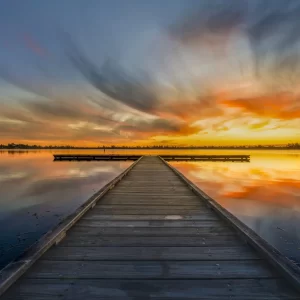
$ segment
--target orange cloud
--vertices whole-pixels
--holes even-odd
[[[268,95],[250,98],[234,99],[230,100],[226,99],[221,101],[221,105],[222,104],[228,107],[239,108],[245,112],[249,112],[258,116],[263,117],[275,118],[280,119],[287,120],[291,119],[300,118],[300,107],[299,100],[298,96],[292,93],[283,92],[276,94],[272,95]]]
[[[166,103],[162,102],[158,107],[153,113],[163,118],[173,118],[185,121],[186,122],[193,122],[197,121],[202,118],[207,118],[219,116],[224,115],[224,111],[222,107],[218,103],[218,97],[210,95],[203,97],[197,97],[192,101],[190,101],[183,99],[179,101],[174,101]]]
[[[299,199],[300,181],[297,179],[298,173],[297,169],[289,168],[296,162],[287,156],[280,156],[281,159],[286,159],[285,163],[278,166],[276,154],[273,158],[271,154],[268,159],[270,164],[265,164],[265,159],[260,160],[257,158],[255,169],[251,164],[241,166],[238,168],[233,164],[228,164],[226,168],[222,163],[207,164],[203,163],[200,165],[197,163],[174,163],[175,167],[185,174],[202,189],[222,203],[226,207],[231,205],[235,206],[237,201],[256,201],[268,204],[274,204],[283,207],[299,206]],[[236,180],[234,178],[247,178],[247,181]]]

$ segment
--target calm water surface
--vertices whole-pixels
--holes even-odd
[[[133,162],[53,162],[52,153],[45,151],[35,152],[33,151],[11,152],[0,152],[0,268],[18,256],[33,243],[43,234],[56,225],[64,218],[72,212],[103,186],[127,168]]]
[[[65,150],[43,151],[0,151],[0,268],[20,254],[42,235],[73,211],[104,185],[129,166],[132,162],[53,162],[52,153],[98,153],[103,154],[103,150]],[[300,151],[247,151],[175,150],[178,154],[251,154],[251,163],[215,162],[173,162],[171,163],[203,190],[291,259],[300,264]],[[118,150],[110,151],[106,150],[106,154],[113,153],[151,154],[156,155],[162,153],[171,154],[174,150]]]
[[[296,263],[300,265],[300,151],[295,151],[291,152],[287,151],[251,151],[251,163],[196,162],[175,162],[171,164],[179,170],[205,192],[250,227],[271,244]]]

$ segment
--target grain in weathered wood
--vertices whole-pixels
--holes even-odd
[[[188,192],[186,191],[161,191],[161,192],[157,190],[141,191],[128,191],[130,190],[122,192],[120,191],[114,191],[109,195],[128,196],[135,195],[140,196],[144,196],[148,195],[157,196],[157,197],[171,195],[174,193],[175,193],[179,196],[185,195]]]
[[[148,210],[149,212],[153,210],[156,211],[154,210],[168,211],[168,207],[170,210],[170,206],[166,204],[163,204],[159,206],[154,204],[152,206],[150,202],[149,205],[139,204],[121,204],[117,205],[113,204],[107,204],[99,205],[101,204],[96,205],[93,209],[98,210],[102,209],[105,210],[112,209],[112,210],[116,209],[120,210],[124,209],[125,210],[131,210],[129,209],[144,211]],[[189,204],[184,205],[178,204],[180,205],[174,205],[171,207],[173,211],[182,211],[188,213],[193,211],[197,212],[198,211],[203,211],[207,210],[207,208],[204,204],[200,205],[196,204],[187,205]]]
[[[68,237],[61,242],[59,246],[66,247],[88,247],[92,246],[105,247],[113,246],[124,247],[130,246],[139,247],[159,247],[163,246],[176,247],[184,246],[195,247],[201,246],[202,247],[220,247],[225,245],[228,247],[235,247],[243,245],[244,243],[234,235],[212,235],[192,236],[127,236],[123,235],[111,236],[96,236],[84,235],[71,232]]]
[[[150,177],[149,180],[140,180],[142,179],[138,180],[140,181],[130,180],[132,177],[128,175],[128,177],[127,175],[128,181],[120,182],[118,185],[118,187],[132,187],[141,186],[145,185],[154,187],[157,186],[157,181],[155,177],[151,179]],[[176,177],[171,178],[167,177],[166,176],[164,180],[160,186],[163,187],[168,187],[171,185],[176,185],[177,179]]]
[[[193,228],[171,227],[135,227],[129,228],[125,227],[114,227],[110,228],[81,226],[76,226],[72,231],[72,233],[82,234],[88,236],[88,235],[97,237],[106,236],[117,236],[121,235],[132,236],[196,236],[203,237],[209,235],[235,235],[235,232],[230,230],[230,228],[225,226],[220,227],[207,227]]]
[[[131,206],[131,207],[138,206],[143,206],[145,210],[148,206],[159,208],[159,206],[170,206],[171,205],[175,207],[184,207],[182,206],[200,208],[206,205],[202,204],[200,204],[200,205],[196,202],[169,200],[164,200],[166,201],[161,200],[155,201],[148,201],[132,200],[124,201],[124,199],[120,200],[107,200],[101,201],[101,206],[102,205],[107,207],[104,208],[106,208],[117,205],[118,207]],[[98,208],[99,206],[100,204],[98,204]]]
[[[134,195],[126,196],[126,194],[123,194],[121,198],[120,195],[113,195],[111,191],[109,194],[105,195],[106,196],[102,198],[100,203],[102,203],[102,200],[107,199],[129,200],[132,199],[151,200],[187,200],[196,201],[200,206],[202,203],[202,201],[199,201],[199,197],[197,195],[188,193],[184,195],[178,195],[174,194],[166,195],[159,195],[159,196],[148,194],[142,196],[138,195]]]
[[[192,204],[196,204],[200,206],[204,204],[203,203],[199,201],[199,197],[196,197],[198,196],[192,194],[187,196],[185,195],[164,195],[157,196],[148,194],[143,196],[137,195],[131,195],[127,196],[123,194],[122,196],[109,194],[103,198],[99,204],[105,204],[105,201],[111,200],[115,200],[126,203],[126,202],[130,202],[130,200],[134,201],[138,201],[139,200],[146,203],[148,202],[150,203],[153,201],[154,204],[158,202],[165,201],[175,201],[186,202]]]
[[[215,213],[211,212],[204,213],[191,216],[189,215],[182,215],[184,216],[176,215],[148,215],[150,214],[142,215],[113,215],[109,214],[107,215],[103,215],[95,214],[91,211],[86,214],[82,219],[83,220],[102,220],[102,221],[106,220],[108,221],[112,220],[125,221],[136,221],[143,220],[141,221],[163,220],[190,220],[195,221],[204,220],[202,221],[209,220],[219,220]]]
[[[171,187],[167,189],[163,189],[163,188],[158,190],[157,187],[156,188],[152,188],[136,189],[129,189],[127,188],[118,190],[116,189],[111,192],[112,195],[116,193],[119,194],[132,194],[136,193],[147,194],[161,195],[162,196],[165,194],[173,195],[177,193],[174,193],[174,191],[178,192],[178,196],[179,195],[182,196],[186,195],[189,191],[189,189],[188,188],[184,189],[175,188]],[[160,192],[161,190],[161,194]]]
[[[77,226],[90,227],[95,227],[100,228],[98,227],[111,228],[117,227],[126,228],[139,228],[143,227],[150,228],[156,227],[163,228],[170,228],[174,227],[181,228],[202,228],[219,227],[223,227],[224,223],[219,220],[203,220],[198,221],[188,220],[137,220],[133,221],[133,220],[124,221],[114,220],[112,221],[100,220],[83,219],[78,222]]]
[[[261,260],[227,261],[218,261],[220,260],[211,261],[143,261],[50,261],[41,259],[38,264],[34,265],[25,278],[49,279],[62,278],[77,279],[75,278],[90,279],[143,279],[152,278],[162,279],[166,278],[173,279],[183,279],[187,278],[194,279],[241,278],[275,278],[279,276]]]
[[[213,260],[256,260],[260,259],[248,246],[238,246],[236,247],[145,247],[147,248],[141,247],[60,247],[52,248],[44,255],[43,260],[64,261],[68,260],[73,261],[88,261],[109,260],[130,261],[139,260],[156,261],[171,260],[175,261],[180,260],[188,260],[186,261],[195,260],[206,260],[204,261]]]
[[[105,203],[99,203],[95,206],[98,208],[108,209],[109,208],[116,208],[116,205],[119,209],[124,208],[128,209],[129,208],[145,210],[148,209],[161,209],[163,210],[166,209],[171,206],[166,203],[163,203],[159,206],[154,203],[148,202],[150,203],[139,203],[131,204],[127,202],[127,203],[124,202],[119,204],[110,204],[103,202]],[[172,209],[193,209],[197,210],[205,208],[207,211],[207,206],[203,203],[198,204],[196,203],[192,203],[186,202],[184,203],[180,203],[176,205],[172,205]]]
[[[183,206],[174,208],[171,205],[169,209],[164,206],[157,207],[149,206],[142,208],[138,206],[131,206],[125,205],[121,207],[116,205],[112,205],[108,208],[103,208],[97,205],[93,209],[97,214],[102,215],[112,214],[121,215],[135,215],[133,214],[144,215],[180,215],[180,216],[187,215],[195,216],[195,215],[203,213],[205,206],[204,208],[192,207]]]
[[[188,280],[184,279],[178,280],[110,280],[101,279],[99,280],[65,279],[26,279],[21,286],[11,293],[11,300],[29,299],[34,300],[80,300],[84,299],[91,300],[105,299],[127,300],[150,299],[159,300],[166,299],[170,300],[199,299],[203,300],[228,299],[251,300],[255,299],[264,300],[295,300],[300,298],[278,279],[234,279],[200,280],[196,279]]]
[[[151,200],[138,198],[132,198],[127,200],[123,198],[122,199],[110,198],[111,199],[107,198],[101,201],[101,204],[114,205],[139,205],[152,206],[154,205],[159,206],[164,205],[173,206],[185,206],[196,205],[201,207],[203,205],[199,205],[197,200],[189,200],[188,198],[188,201],[182,200],[162,199]]]
[[[118,215],[122,214],[124,215],[128,214],[135,215],[133,214],[144,215],[150,215],[148,214],[157,215],[178,215],[182,216],[185,215],[189,215],[194,216],[203,213],[204,209],[202,208],[191,208],[184,206],[180,208],[174,208],[171,206],[169,206],[169,210],[167,207],[160,206],[163,208],[157,207],[147,206],[147,208],[133,207],[124,206],[123,208],[119,208],[119,206],[113,206],[109,208],[104,208],[97,206],[96,205],[93,209],[94,212],[100,215],[114,214]]]

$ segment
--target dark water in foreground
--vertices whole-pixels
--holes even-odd
[[[30,245],[72,212],[103,186],[128,167],[133,162],[54,162],[51,153],[47,152],[35,152],[8,154],[7,152],[0,154],[0,268],[19,255]]]
[[[19,255],[43,234],[72,212],[99,189],[129,166],[132,162],[53,162],[52,153],[73,152],[69,151],[56,150],[51,152],[43,151],[0,151],[0,268]],[[172,164],[193,181],[203,190],[253,229],[260,235],[294,261],[300,263],[300,151],[240,151],[174,150],[181,154],[251,154],[251,163],[211,162],[173,162]],[[115,150],[114,153],[125,153],[160,154],[162,150],[147,150],[139,151],[129,150],[119,151]],[[96,153],[98,150],[88,151],[81,151],[75,150],[74,153]],[[163,151],[169,153],[174,151]]]

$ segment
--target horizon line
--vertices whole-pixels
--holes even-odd
[[[155,149],[159,148],[170,149],[208,149],[215,148],[219,149],[240,148],[300,148],[300,143],[296,142],[291,143],[281,144],[268,144],[262,145],[264,144],[246,145],[248,144],[242,145],[204,145],[200,146],[196,145],[184,145],[186,146],[180,145],[147,145],[127,146],[123,145],[95,146],[83,146],[61,145],[44,145],[30,144],[16,143],[0,144],[0,149],[50,149],[48,148],[62,149],[66,148],[73,149]]]

